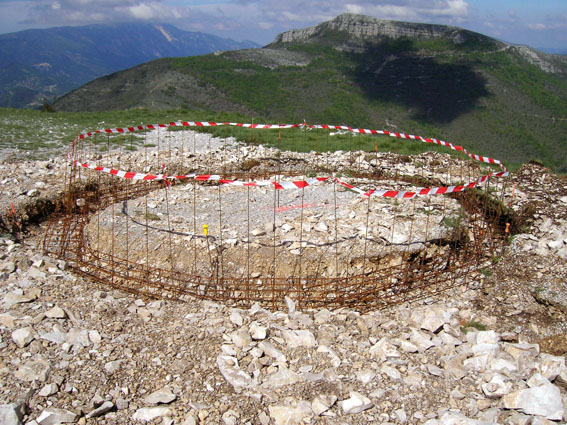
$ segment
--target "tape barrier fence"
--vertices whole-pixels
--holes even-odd
[[[468,188],[473,188],[493,177],[499,178],[508,176],[509,172],[500,160],[471,153],[463,147],[437,139],[384,130],[365,129],[339,125],[311,125],[306,123],[296,124],[249,124],[243,123],[221,122],[178,121],[167,124],[154,124],[120,128],[107,128],[79,134],[75,139],[72,146],[66,155],[75,165],[127,179],[152,181],[157,180],[173,180],[194,179],[198,181],[217,181],[221,184],[249,187],[273,186],[275,190],[304,188],[326,181],[332,181],[366,197],[404,198],[461,192]],[[257,181],[245,182],[236,180],[224,179],[219,175],[209,174],[205,175],[191,174],[170,176],[165,174],[151,174],[126,171],[79,162],[72,157],[71,152],[78,140],[86,139],[98,134],[122,134],[148,130],[156,130],[160,128],[193,127],[216,127],[218,126],[232,126],[256,129],[288,129],[295,128],[337,130],[348,131],[354,134],[385,135],[402,139],[419,141],[443,146],[464,153],[473,160],[499,166],[502,171],[490,173],[468,183],[461,185],[427,188],[419,188],[413,191],[385,190],[372,190],[366,191],[349,184],[335,177],[318,177],[297,181],[286,181],[282,182],[268,181]]]

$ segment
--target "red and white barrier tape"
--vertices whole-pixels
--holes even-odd
[[[133,127],[104,129],[86,133],[81,133],[73,142],[73,146],[77,140],[91,137],[97,134],[119,134],[147,130],[155,130],[161,128],[184,127],[236,126],[245,128],[268,129],[281,129],[300,128],[345,130],[357,134],[386,135],[402,139],[415,140],[447,147],[453,150],[463,152],[472,159],[481,162],[498,165],[502,171],[485,175],[474,181],[462,185],[431,188],[421,188],[414,191],[382,190],[375,190],[365,191],[333,177],[319,177],[296,181],[279,182],[267,181],[258,181],[246,182],[235,180],[224,179],[219,175],[200,175],[194,174],[171,176],[164,174],[155,175],[143,173],[125,171],[83,163],[73,159],[72,155],[68,152],[67,156],[75,165],[127,179],[152,181],[153,180],[170,180],[193,179],[200,181],[217,181],[221,184],[250,187],[273,186],[275,190],[304,188],[328,180],[338,183],[364,196],[395,198],[412,198],[418,196],[424,196],[460,192],[468,188],[472,188],[486,181],[491,177],[504,177],[510,174],[501,161],[480,155],[473,154],[464,148],[441,140],[383,130],[376,130],[356,128],[345,126],[294,124],[281,125],[277,124],[255,124],[180,121],[163,124],[142,125]]]

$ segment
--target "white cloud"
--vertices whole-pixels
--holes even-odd
[[[531,23],[527,25],[529,29],[539,31],[547,29],[546,25],[542,23]]]
[[[249,39],[264,43],[270,43],[278,32],[315,25],[347,12],[368,15],[382,19],[455,25],[501,37],[507,41],[527,43],[526,37],[547,37],[550,43],[537,41],[539,45],[566,45],[567,17],[562,9],[556,14],[554,9],[543,12],[536,6],[526,13],[526,7],[519,3],[510,8],[503,6],[482,9],[481,3],[476,3],[471,0],[235,0],[10,0],[0,0],[0,28],[4,31],[63,25],[80,25],[137,20],[147,20],[159,22],[170,22],[182,29],[206,32],[238,40]]]

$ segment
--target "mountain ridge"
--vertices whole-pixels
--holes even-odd
[[[517,163],[537,158],[556,170],[567,171],[567,120],[555,119],[567,117],[567,64],[562,58],[535,51],[523,46],[513,46],[480,34],[453,27],[427,30],[424,37],[407,37],[402,33],[395,37],[377,33],[369,26],[376,18],[362,17],[362,25],[351,22],[345,31],[339,30],[346,20],[356,21],[357,15],[342,16],[301,32],[294,29],[294,38],[280,36],[263,48],[221,52],[203,56],[161,59],[98,79],[67,94],[56,102],[56,109],[72,111],[95,111],[138,108],[167,109],[179,108],[240,113],[258,119],[283,122],[322,122],[372,128],[401,128],[410,133],[423,134],[442,139],[458,141],[476,151]],[[402,28],[416,27],[417,33],[429,25],[401,23]]]
[[[58,27],[42,30],[28,30],[0,35],[0,100],[0,106],[9,107],[40,107],[43,97],[50,98],[59,96],[96,78],[161,57],[201,55],[221,50],[229,50],[258,46],[252,42],[239,42],[203,33],[183,31],[169,24],[161,23],[125,23],[121,24],[95,24],[78,27]]]

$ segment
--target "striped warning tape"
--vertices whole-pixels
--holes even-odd
[[[75,165],[127,179],[152,181],[153,180],[171,180],[194,179],[198,181],[217,181],[221,184],[250,187],[273,186],[275,190],[304,188],[319,183],[330,180],[366,197],[411,198],[418,196],[423,196],[461,192],[468,188],[472,188],[492,177],[507,177],[509,173],[505,166],[499,160],[471,153],[463,147],[440,140],[384,130],[365,129],[346,126],[328,125],[288,124],[250,124],[226,122],[220,123],[214,122],[178,121],[165,124],[140,125],[133,127],[104,129],[79,134],[73,142],[73,147],[68,151],[67,156]],[[155,130],[160,128],[183,127],[212,127],[214,126],[234,126],[259,129],[287,129],[294,128],[338,130],[348,131],[357,134],[382,135],[440,145],[465,154],[474,160],[499,166],[502,171],[485,175],[471,182],[461,185],[431,188],[422,188],[412,191],[386,190],[374,190],[366,191],[333,177],[318,177],[297,181],[278,182],[270,181],[257,181],[245,182],[236,180],[224,179],[219,175],[208,174],[204,175],[193,174],[170,176],[163,174],[151,174],[125,171],[84,163],[74,160],[70,152],[78,140],[88,138],[98,134],[119,134],[147,130]]]

